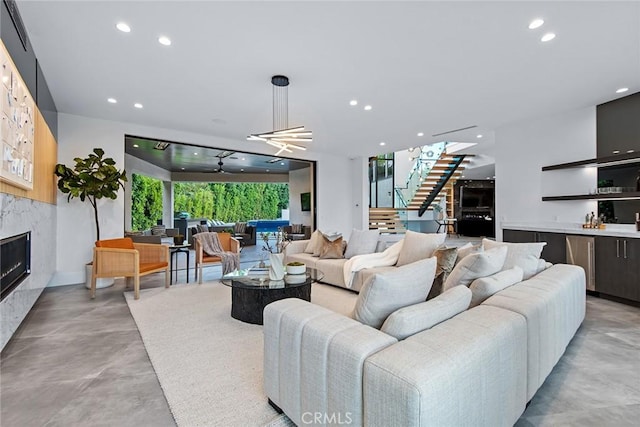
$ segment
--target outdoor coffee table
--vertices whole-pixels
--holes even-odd
[[[310,302],[311,294],[311,284],[322,279],[324,275],[321,271],[313,268],[306,268],[306,273],[297,275],[285,275],[284,280],[276,281],[270,280],[266,269],[258,270],[253,269],[236,270],[222,277],[221,283],[232,288],[232,295],[231,316],[236,319],[248,323],[263,325],[263,311],[265,306],[272,302],[287,298],[299,298]]]

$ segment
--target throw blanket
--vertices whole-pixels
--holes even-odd
[[[345,263],[343,267],[344,281],[347,287],[351,288],[354,277],[357,271],[367,268],[390,266],[395,265],[398,259],[399,254],[403,244],[404,240],[400,240],[381,253],[376,253],[360,255],[357,255],[351,258]]]
[[[204,233],[198,233],[193,236],[195,238],[200,242],[204,253],[210,256],[217,256],[221,258],[222,270],[223,275],[227,274],[235,270],[239,269],[240,265],[239,258],[239,254],[227,251],[222,248],[217,233],[215,232],[206,232]]]

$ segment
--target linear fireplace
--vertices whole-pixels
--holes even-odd
[[[0,242],[0,282],[1,286],[0,301],[5,298],[30,274],[31,238],[31,232],[27,232],[22,234],[2,239]]]

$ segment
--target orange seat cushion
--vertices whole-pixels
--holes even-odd
[[[124,238],[112,239],[95,241],[96,247],[112,248],[123,249],[135,249],[132,239],[128,237]]]
[[[217,262],[221,262],[221,258],[218,256],[210,256],[204,255],[202,261],[204,263]]]
[[[139,268],[140,273],[142,273],[154,270],[168,267],[168,263],[167,262],[163,262],[161,263],[140,263]]]

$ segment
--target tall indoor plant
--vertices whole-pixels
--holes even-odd
[[[55,173],[58,177],[58,187],[61,192],[68,195],[68,201],[77,197],[82,201],[88,201],[93,206],[96,231],[96,240],[100,240],[100,231],[97,200],[104,198],[117,199],[117,193],[120,188],[124,189],[124,184],[127,180],[125,170],[119,171],[115,165],[115,160],[108,157],[104,159],[104,150],[95,147],[92,152],[87,158],[74,158],[75,166],[71,168],[61,164],[56,164]]]

